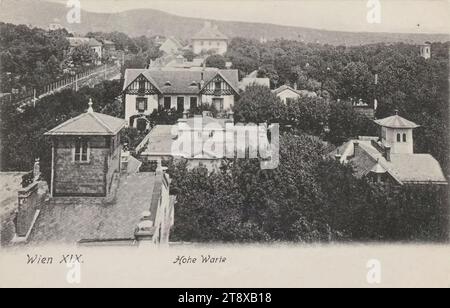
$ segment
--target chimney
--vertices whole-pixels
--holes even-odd
[[[297,90],[298,89],[298,85],[296,81],[294,84],[294,90]]]
[[[391,160],[391,148],[390,146],[386,146],[384,147],[385,153],[385,159],[390,162]]]
[[[38,181],[39,180],[41,175],[40,168],[40,159],[38,158],[37,157],[34,164],[33,173],[34,177],[34,181]]]
[[[335,155],[335,160],[339,162],[341,161],[342,155],[340,153],[339,149],[337,149],[337,153]]]
[[[354,157],[355,157],[359,154],[361,149],[360,148],[359,143],[358,141],[354,141]]]

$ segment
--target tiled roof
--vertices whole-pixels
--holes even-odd
[[[375,121],[375,123],[381,126],[390,128],[409,129],[413,129],[421,126],[417,125],[417,124],[405,119],[402,117],[398,115],[394,115],[394,116],[389,117]]]
[[[219,74],[238,94],[239,92],[238,70],[224,70],[212,69],[200,70],[178,69],[155,70],[141,69],[127,69],[125,75],[124,90],[138,77],[142,74],[163,94],[199,94],[200,90],[198,85],[200,82],[202,73],[206,85],[215,77]],[[166,86],[166,82],[170,82],[170,86]]]
[[[296,90],[293,88],[287,85],[283,85],[278,88],[272,91],[275,95],[277,95],[287,90],[287,91],[291,91],[298,94],[299,96],[316,97],[317,97],[317,94],[315,92],[304,90]]]
[[[135,230],[142,217],[142,213],[151,210],[152,202],[153,189],[158,177],[151,173],[138,173],[133,175],[123,176],[121,179],[116,201],[112,204],[93,203],[81,198],[77,201],[71,201],[70,199],[52,200],[55,204],[48,205],[43,208],[34,228],[30,238],[30,242],[35,244],[42,243],[74,243],[83,240],[107,241],[112,240],[133,240]]]
[[[206,23],[202,29],[195,35],[192,38],[192,40],[228,40],[228,37],[226,36],[218,30],[217,26],[214,26],[208,23]]]
[[[116,135],[126,124],[125,120],[99,113],[93,112],[88,111],[80,115],[65,122],[49,131],[45,135],[55,136],[62,135]]]
[[[149,141],[149,142],[144,151],[143,155],[171,155],[172,151],[172,147],[173,137],[172,133],[173,127],[172,125],[158,125],[153,128],[149,134],[145,139]]]
[[[399,184],[416,183],[424,183],[447,184],[447,181],[439,163],[434,157],[429,154],[391,154],[391,158],[388,162],[383,154],[378,151],[372,144],[370,140],[351,140],[332,153],[334,155],[338,153],[342,155],[341,160],[342,163],[351,163],[355,168],[356,176],[361,177],[366,175],[373,170],[379,171],[383,169],[393,177]],[[354,156],[354,142],[358,142],[360,149],[359,155]]]
[[[270,79],[268,78],[260,78],[246,77],[242,79],[240,83],[240,89],[244,90],[249,86],[253,85],[257,85],[264,86],[270,88]]]
[[[68,39],[70,46],[75,47],[83,45],[88,45],[91,47],[101,47],[102,45],[103,44],[93,38],[77,37],[70,37],[66,38]]]

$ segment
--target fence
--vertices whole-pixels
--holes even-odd
[[[104,65],[99,67],[89,68],[82,72],[78,73],[73,76],[67,77],[53,82],[42,87],[38,88],[31,89],[17,95],[11,95],[6,97],[0,98],[0,103],[9,102],[19,103],[20,102],[32,101],[36,99],[39,99],[52,94],[56,92],[61,91],[67,88],[72,88],[77,92],[80,84],[88,78],[97,75],[104,74],[106,79],[108,75],[114,72],[119,71],[119,67],[116,65]]]

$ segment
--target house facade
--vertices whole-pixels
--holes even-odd
[[[89,46],[90,49],[94,51],[97,56],[97,64],[101,64],[101,60],[103,57],[103,44],[95,39],[94,38],[76,37],[68,37],[67,39],[69,42],[70,50],[83,45]]]
[[[191,38],[193,51],[196,54],[211,52],[222,55],[227,52],[228,44],[228,37],[219,31],[218,27],[215,25],[213,25],[209,22],[205,22],[204,27],[195,35]]]
[[[229,111],[234,105],[235,99],[239,93],[238,70],[232,70],[206,69],[199,70],[177,69],[154,70],[128,69],[125,74],[125,81],[123,90],[125,105],[125,119],[128,125],[135,127],[141,130],[145,130],[148,125],[147,117],[155,110],[170,110],[174,109],[180,112],[190,110],[194,110],[203,105],[214,106],[217,111]]]
[[[51,138],[52,148],[51,195],[55,197],[104,197],[109,194],[115,173],[120,173],[120,156],[121,150],[119,133],[125,125],[125,120],[94,112],[90,101],[88,111],[59,125],[45,134]]]
[[[305,90],[297,90],[296,87],[293,88],[287,85],[284,85],[272,91],[283,103],[286,103],[290,101],[294,101],[301,97],[317,97],[317,93]]]

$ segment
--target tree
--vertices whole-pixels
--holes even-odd
[[[75,66],[82,66],[85,64],[92,64],[96,62],[98,58],[98,56],[96,52],[86,44],[85,45],[81,45],[73,48],[70,52],[69,55],[71,59]]]
[[[206,60],[206,66],[208,67],[212,67],[220,69],[225,69],[226,67],[226,60],[223,56],[219,55],[210,55]]]
[[[192,61],[195,59],[196,55],[191,49],[188,49],[183,52],[183,56],[186,60],[191,62]]]
[[[234,107],[235,119],[238,122],[259,124],[260,123],[280,123],[285,117],[286,107],[277,96],[270,91],[267,87],[259,85],[250,85],[240,96]]]

